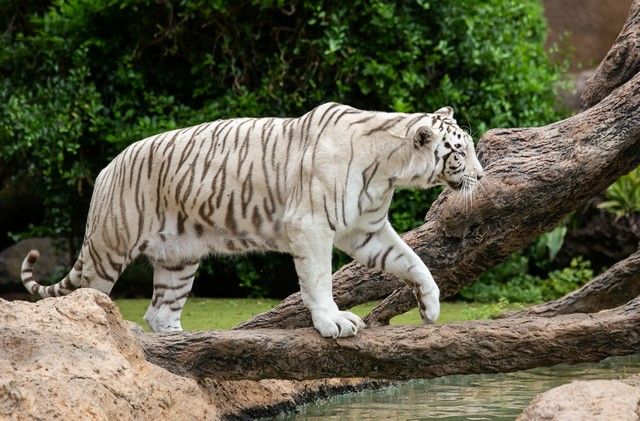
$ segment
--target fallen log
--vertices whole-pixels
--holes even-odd
[[[564,363],[597,362],[609,356],[630,354],[640,352],[640,297],[623,306],[595,314],[576,314],[547,318],[504,319],[435,326],[378,327],[362,330],[355,338],[329,339],[323,338],[312,328],[287,330],[269,329],[154,334],[138,332],[138,336],[147,360],[176,374],[195,378],[240,379],[314,379],[332,377],[364,377],[384,379],[398,379],[431,378],[453,374],[506,372]]]
[[[528,317],[532,316],[551,317],[563,314],[580,313],[593,313],[618,306],[640,295],[640,251],[636,251],[632,255],[616,264],[577,290],[566,295],[557,300],[537,305],[521,311],[506,314],[505,317]]]

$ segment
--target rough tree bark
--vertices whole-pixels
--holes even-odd
[[[640,251],[636,251],[629,257],[617,263],[607,270],[579,289],[556,300],[534,306],[523,311],[508,313],[506,317],[521,317],[536,316],[551,317],[563,314],[580,313],[593,313],[621,305],[636,297],[640,296]]]
[[[513,252],[526,246],[537,236],[556,225],[562,218],[640,163],[640,77],[638,73],[640,20],[640,0],[635,0],[624,28],[602,65],[598,68],[584,95],[583,105],[593,107],[566,120],[538,128],[497,129],[486,133],[478,143],[478,154],[486,170],[477,199],[469,210],[454,194],[443,193],[429,211],[424,225],[405,234],[403,238],[420,256],[431,270],[444,298],[453,294]],[[370,324],[387,324],[390,318],[416,306],[410,290],[400,281],[352,262],[334,274],[334,298],[341,309],[387,296],[365,320]],[[310,326],[310,318],[298,294],[293,294],[274,309],[238,326],[242,329],[266,327],[288,328]]]
[[[202,332],[157,334],[139,333],[139,339],[144,349],[147,360],[177,374],[198,378],[239,379],[312,379],[332,377],[362,377],[392,379],[430,378],[452,374],[506,372],[561,363],[595,362],[609,356],[633,354],[640,351],[640,297],[619,308],[590,315],[577,314],[546,318],[533,318],[518,320],[506,319],[437,326],[380,327],[362,330],[355,338],[332,340],[322,338],[312,328],[290,330],[274,329],[261,329],[242,331]]]

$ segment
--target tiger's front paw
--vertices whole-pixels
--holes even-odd
[[[416,297],[418,304],[419,313],[424,324],[432,324],[438,319],[440,312],[439,293],[439,289],[436,285],[429,292],[424,292],[424,288],[417,286],[414,289],[414,294]]]
[[[366,326],[360,317],[348,311],[325,311],[312,314],[313,324],[315,327],[323,337],[329,337],[333,338],[354,336],[358,331]]]

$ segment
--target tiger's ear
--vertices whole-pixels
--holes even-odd
[[[418,128],[414,136],[414,148],[418,149],[431,142],[435,140],[436,136],[430,127],[426,126],[423,126]]]
[[[454,113],[453,108],[449,106],[446,106],[441,108],[434,112],[434,114],[436,114],[440,115],[445,118],[448,118],[453,119],[453,115]]]

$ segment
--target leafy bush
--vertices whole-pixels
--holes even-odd
[[[557,119],[553,88],[561,73],[549,63],[543,46],[546,30],[541,6],[538,0],[503,0],[415,1],[294,2],[254,0],[228,1],[82,0],[12,1],[0,3],[0,72],[5,75],[0,84],[0,182],[27,183],[41,198],[47,212],[34,230],[81,240],[94,177],[105,164],[131,142],[165,130],[224,117],[299,115],[324,101],[335,100],[366,109],[406,111],[431,111],[449,103],[456,109],[458,121],[478,135],[490,127],[539,125]],[[400,191],[392,207],[392,223],[402,231],[419,224],[436,192]],[[232,276],[251,289],[271,295],[260,286],[270,283],[269,275],[250,275],[252,264],[242,262]]]
[[[531,273],[547,273],[552,267],[552,263],[562,247],[567,230],[567,225],[570,219],[565,219],[555,228],[539,236],[530,246],[525,249],[524,254],[529,258],[532,268]]]
[[[460,290],[460,296],[466,300],[489,303],[496,303],[502,300],[511,303],[537,303],[556,299],[579,288],[593,278],[593,273],[590,262],[578,257],[572,259],[569,267],[549,272],[546,279],[529,274],[528,258],[517,252],[504,262],[482,276],[473,284]]]
[[[559,270],[553,271],[548,274],[548,281],[543,284],[543,294],[542,298],[546,301],[555,299],[575,290],[583,285],[593,278],[593,271],[590,262],[584,260],[579,256],[572,259],[569,267]]]
[[[598,205],[599,208],[604,209],[613,213],[618,217],[635,213],[640,212],[640,166],[626,175],[621,177],[608,188],[605,195],[607,199]]]
[[[502,299],[514,303],[525,303],[538,302],[542,300],[542,292],[540,286],[541,278],[529,274],[529,258],[518,251],[503,262],[481,276],[472,284],[460,290],[459,294],[464,300],[491,303],[497,302]]]
[[[535,303],[556,298],[569,292],[593,277],[589,262],[585,262],[580,258],[574,259],[569,267],[558,270],[552,270],[552,264],[563,243],[568,219],[554,229],[541,235],[528,247],[521,251],[514,253],[504,261],[481,275],[475,283],[461,290],[459,294],[464,300],[491,303],[496,303],[503,299],[510,303]]]

